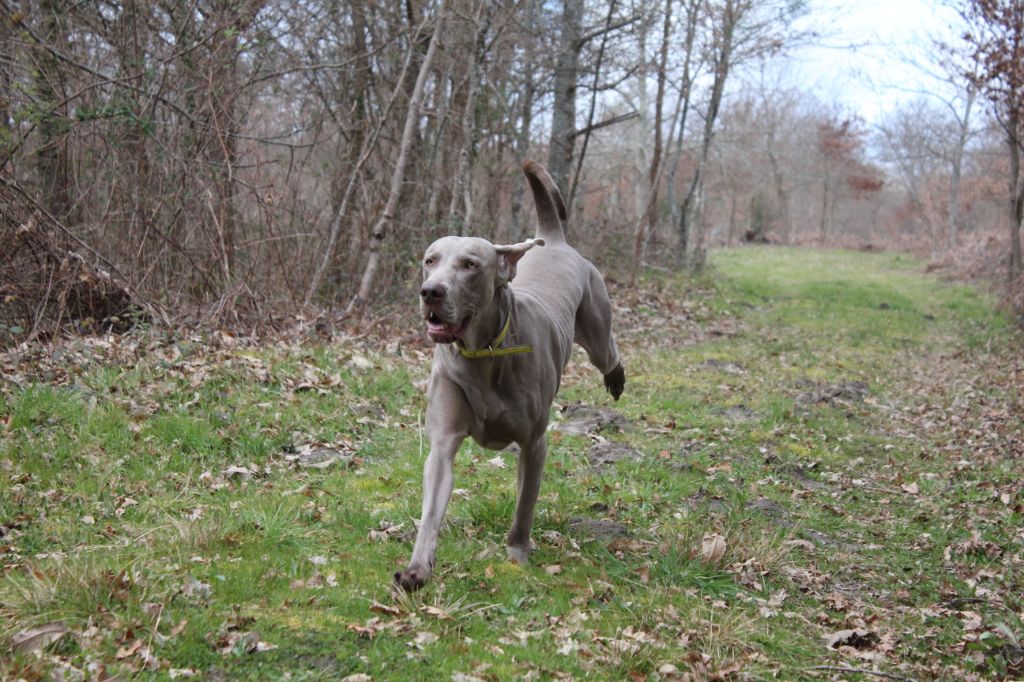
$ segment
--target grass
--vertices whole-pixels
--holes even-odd
[[[878,679],[859,669],[918,679],[1000,678],[1022,675],[1022,475],[1018,335],[983,292],[937,281],[908,256],[767,248],[717,251],[712,274],[699,280],[652,278],[637,292],[618,290],[620,343],[627,358],[627,393],[617,405],[628,426],[585,437],[554,432],[534,529],[538,548],[527,568],[505,562],[502,545],[513,508],[514,455],[463,446],[433,582],[414,596],[392,596],[389,576],[407,560],[420,503],[423,398],[413,385],[427,374],[429,360],[423,350],[381,351],[387,344],[267,344],[143,338],[74,342],[56,354],[38,350],[0,363],[0,528],[0,678],[38,679],[72,670],[162,678],[334,680],[361,673],[376,679],[674,679],[688,673],[691,679]],[[577,354],[557,403],[609,406],[599,378]],[[643,455],[599,470],[588,466],[587,452],[600,439],[632,446]],[[299,468],[290,460],[313,445],[338,450],[345,460],[324,469]],[[581,518],[613,523],[627,535],[598,540],[581,527]],[[50,643],[20,644],[35,628],[62,623],[68,632]],[[701,555],[701,539],[714,533],[726,540],[724,556],[712,561]]]

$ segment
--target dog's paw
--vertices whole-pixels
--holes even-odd
[[[394,574],[394,585],[406,592],[413,592],[419,590],[426,584],[430,577],[432,571],[419,567],[411,566]]]
[[[521,565],[527,565],[529,562],[530,547],[525,547],[527,548],[517,546],[507,545],[506,548],[508,559],[512,562]]]
[[[624,369],[620,362],[614,369],[604,375],[604,383],[607,390],[617,402],[624,390],[625,377]]]

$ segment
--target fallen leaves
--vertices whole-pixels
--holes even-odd
[[[206,603],[211,598],[213,590],[210,584],[201,581],[190,575],[188,575],[180,592],[188,599],[194,602]]]
[[[724,537],[717,533],[710,533],[703,536],[700,543],[699,554],[702,560],[708,563],[717,563],[721,561],[725,554],[727,549],[727,543]]]
[[[401,538],[404,524],[392,524],[387,521],[381,521],[378,529],[371,529],[368,534],[368,539],[372,542],[381,542]]]
[[[236,616],[223,622],[216,632],[207,635],[207,641],[222,655],[227,656],[231,655],[240,656],[268,651],[276,649],[277,646],[262,640],[258,631],[242,630],[253,619]]]
[[[42,650],[62,638],[70,632],[65,623],[57,621],[24,630],[13,635],[11,639],[11,648],[18,653],[27,653]]]

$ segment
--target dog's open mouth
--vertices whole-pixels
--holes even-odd
[[[430,339],[436,343],[451,343],[461,339],[469,323],[471,316],[467,316],[460,322],[456,323],[448,322],[443,322],[435,312],[432,311],[426,314],[427,326],[427,333]]]

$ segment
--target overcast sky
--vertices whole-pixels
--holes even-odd
[[[823,34],[816,44],[796,49],[783,61],[787,79],[795,86],[815,92],[822,101],[836,103],[846,112],[859,114],[868,123],[874,123],[900,102],[920,96],[915,90],[934,90],[938,84],[910,62],[929,64],[931,60],[933,36],[955,41],[959,34],[957,13],[944,3],[931,0],[811,0],[809,13],[800,20],[799,27]]]

